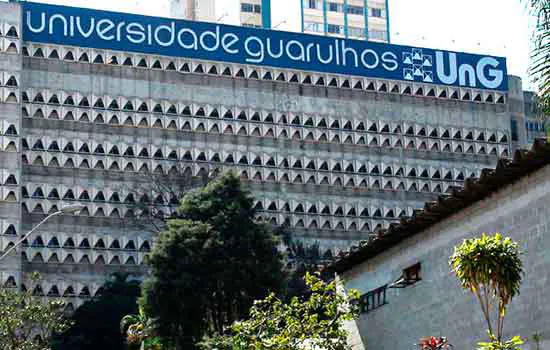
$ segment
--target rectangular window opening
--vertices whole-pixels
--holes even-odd
[[[414,265],[403,270],[403,276],[409,285],[417,282],[421,280],[421,265],[422,264],[418,263]]]

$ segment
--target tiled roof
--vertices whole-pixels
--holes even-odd
[[[378,231],[376,237],[360,242],[358,246],[352,246],[349,250],[340,252],[333,262],[322,269],[326,271],[340,273],[348,270],[374,256],[396,245],[407,238],[423,231],[435,224],[471,205],[486,198],[493,193],[513,183],[517,180],[532,173],[550,163],[550,145],[546,140],[540,139],[535,141],[530,151],[524,150],[519,150],[515,152],[513,159],[500,159],[496,169],[483,169],[480,178],[470,178],[465,181],[465,186],[454,188],[450,195],[440,196],[438,200],[426,203],[424,209],[416,210],[411,217],[402,219],[400,223],[391,224],[389,228]]]

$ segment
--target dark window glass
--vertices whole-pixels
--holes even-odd
[[[376,8],[372,8],[371,11],[371,16],[374,17],[382,17],[382,9]]]
[[[329,6],[328,10],[332,12],[339,12],[339,5],[338,3],[334,3],[332,2],[328,4]]]
[[[519,140],[518,133],[518,124],[517,120],[511,120],[511,133],[512,141],[517,141]]]
[[[347,9],[348,14],[361,15],[365,14],[364,13],[364,8],[359,6],[348,6]]]
[[[246,3],[242,3],[241,6],[241,12],[254,12],[254,6],[251,4]]]
[[[257,13],[261,13],[261,5],[256,4],[255,6],[254,4],[254,12]]]
[[[328,32],[331,33],[336,34],[340,34],[341,32],[341,26],[332,24],[328,24],[327,29]]]
[[[305,0],[305,6],[308,8],[312,9],[316,9],[320,8],[319,3],[319,1],[315,0]]]

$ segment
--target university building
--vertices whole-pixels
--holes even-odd
[[[29,272],[40,271],[45,278],[36,295],[69,297],[69,310],[99,292],[107,275],[120,270],[143,276],[146,272],[145,262],[156,237],[148,219],[136,219],[137,214],[169,214],[178,204],[159,186],[181,186],[187,179],[208,177],[212,173],[236,170],[255,196],[260,219],[289,228],[295,238],[338,252],[413,214],[424,203],[463,185],[467,178],[480,176],[483,168],[494,167],[500,157],[509,157],[525,136],[523,129],[512,140],[511,119],[524,123],[521,80],[510,76],[507,83],[504,59],[388,45],[373,47],[367,42],[180,21],[28,3],[0,3],[0,251],[4,251],[48,215],[68,205],[79,204],[86,207],[76,215],[61,215],[48,221],[7,259],[0,261],[0,284],[23,287]],[[470,64],[460,64],[461,77],[453,81],[453,66],[438,75],[441,54],[483,67],[478,74]],[[286,51],[279,56],[267,48],[260,63],[258,47],[279,41]],[[316,59],[314,49],[301,61],[300,48],[315,48],[321,53]],[[335,64],[321,64],[329,50]]]

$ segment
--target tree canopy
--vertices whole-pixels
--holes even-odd
[[[239,178],[234,173],[227,173],[212,182],[202,189],[192,192],[185,196],[178,210],[178,219],[168,221],[168,229],[160,235],[150,258],[152,275],[144,284],[141,302],[147,315],[156,319],[160,336],[175,343],[177,348],[191,349],[204,335],[215,332],[222,333],[225,327],[246,315],[254,300],[263,298],[270,292],[278,292],[283,283],[281,258],[277,250],[277,242],[269,226],[257,222],[251,193],[242,186]]]
[[[137,301],[140,295],[140,282],[135,280],[128,280],[129,274],[116,273],[104,284],[102,294],[86,302],[75,311],[71,318],[73,325],[65,332],[55,337],[53,349],[58,350],[94,350],[98,349],[121,350],[126,349],[125,338],[120,329],[120,321],[125,315],[137,313]]]
[[[348,332],[344,329],[343,322],[355,319],[358,315],[357,301],[359,296],[357,291],[352,290],[346,295],[337,291],[337,282],[324,283],[318,276],[306,273],[305,282],[310,292],[308,296],[294,297],[287,303],[281,300],[272,294],[263,300],[255,302],[250,311],[250,317],[246,320],[234,323],[229,334],[213,336],[200,344],[204,350],[216,349],[221,350],[279,350],[300,349],[347,350],[352,348],[347,344]]]
[[[531,62],[530,72],[538,88],[538,96],[537,100],[539,109],[539,115],[546,119],[550,114],[550,23],[550,2],[547,0],[524,0],[529,7],[532,17],[536,18],[536,22],[534,27],[532,43],[533,47]]]
[[[503,323],[507,307],[514,297],[519,294],[523,273],[518,244],[508,237],[504,238],[498,233],[492,236],[484,234],[480,238],[468,239],[458,246],[450,258],[451,269],[455,273],[463,288],[469,290],[477,297],[488,327],[488,331],[491,343],[481,343],[482,349],[501,349],[516,349],[519,344],[517,337],[506,343],[502,343]]]
[[[63,314],[64,303],[60,300],[52,300],[48,302],[44,302],[38,297],[33,296],[33,291],[41,292],[38,282],[40,278],[39,274],[34,274],[31,279],[32,286],[25,291],[19,291],[15,289],[0,287],[0,349],[19,350],[48,350],[52,334],[65,331],[70,325],[68,321],[64,319]]]

